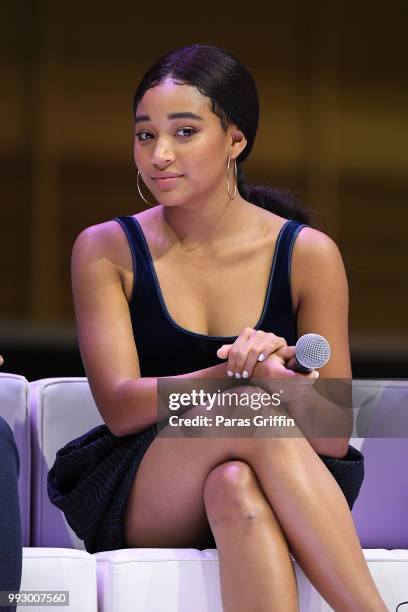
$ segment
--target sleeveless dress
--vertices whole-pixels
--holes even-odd
[[[100,425],[67,444],[57,452],[55,461],[48,474],[47,484],[50,501],[62,510],[69,525],[84,543],[86,550],[91,553],[128,547],[123,530],[123,515],[127,498],[143,455],[158,433],[155,424],[141,432],[120,437],[114,436],[105,425]],[[150,251],[141,227],[134,216],[115,217],[125,233],[131,250],[135,282],[129,304],[135,342],[137,347],[142,377],[162,377],[188,373],[226,362],[216,356],[216,352],[221,345],[233,343],[237,336],[209,336],[193,332],[181,327],[171,318],[163,298]],[[288,220],[279,231],[274,252],[271,256],[269,281],[262,312],[255,328],[284,337],[289,346],[297,342],[297,323],[292,311],[290,283],[291,255],[298,232],[306,225],[294,220]],[[349,444],[346,456],[341,459],[318,455],[337,481],[351,510],[357,497],[364,478],[364,455]],[[213,538],[206,547],[216,548]],[[254,322],[248,321],[250,327]]]

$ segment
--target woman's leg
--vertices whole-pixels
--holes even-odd
[[[19,591],[21,582],[22,564],[22,543],[20,517],[20,510],[17,483],[20,467],[19,457],[12,431],[7,422],[0,416],[0,591]],[[7,610],[3,606],[0,610]]]
[[[319,592],[336,612],[388,612],[368,569],[355,529],[351,513],[341,489],[329,471],[306,439],[300,438],[289,438],[291,457],[285,456],[283,462],[277,454],[272,456],[266,440],[257,439],[258,444],[245,457],[248,463],[252,467],[286,537],[290,551],[306,575]],[[270,469],[274,460],[275,468]]]
[[[230,565],[237,543],[246,527],[240,524],[238,516],[226,513],[222,532],[218,527],[217,518],[221,501],[213,495],[204,495],[207,480],[211,471],[222,463],[234,460],[245,462],[251,467],[274,514],[263,513],[262,521],[271,541],[273,532],[276,538],[274,555],[286,563],[282,538],[272,520],[277,519],[294,557],[317,589],[336,612],[360,610],[382,612],[386,610],[369,571],[355,530],[350,511],[340,488],[324,464],[300,431],[298,438],[182,438],[157,437],[145,452],[128,498],[125,516],[125,534],[129,546],[150,547],[201,547],[210,537],[210,524],[220,553],[221,589],[226,610],[234,609],[235,600],[229,605],[228,598],[232,592],[250,594],[253,589],[246,579],[245,565]],[[254,572],[261,575],[265,566],[265,556],[253,554]],[[229,498],[224,492],[225,485],[231,491],[231,482],[221,478],[219,492],[220,500]],[[266,607],[277,605],[274,596],[270,593],[270,601],[264,603]],[[272,555],[267,563],[274,566],[274,559]],[[190,417],[200,411],[192,408]],[[289,573],[285,572],[286,580],[290,585]],[[248,517],[241,517],[244,524],[248,522]],[[225,530],[229,533],[229,537],[222,537]]]
[[[240,461],[230,461],[218,465],[209,475],[204,486],[204,496],[207,512],[218,550],[222,600],[224,612],[297,612],[299,608],[297,582],[292,561],[285,536],[277,519],[257,480],[256,476],[247,463]]]

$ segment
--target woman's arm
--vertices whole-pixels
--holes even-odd
[[[347,279],[342,257],[336,243],[329,237],[320,231],[306,227],[300,231],[295,243],[292,256],[291,279],[291,285],[297,287],[299,298],[299,305],[297,315],[298,337],[306,333],[319,333],[327,339],[331,347],[331,356],[326,365],[319,369],[320,377],[331,378],[351,378],[352,374],[351,367],[348,334],[348,321],[349,299]]]
[[[331,346],[331,356],[326,365],[319,369],[320,376],[316,389],[323,383],[322,379],[343,379],[344,384],[329,381],[329,391],[336,394],[338,389],[339,403],[325,399],[314,389],[307,395],[310,410],[315,412],[317,425],[325,425],[335,432],[347,432],[348,436],[308,439],[317,452],[341,457],[346,454],[352,427],[352,410],[351,381],[352,377],[348,333],[348,321],[349,299],[347,279],[342,257],[336,244],[332,239],[320,231],[306,227],[301,230],[295,242],[292,256],[291,277],[291,286],[298,288],[299,304],[297,315],[298,337],[307,333],[316,333],[325,337]],[[303,399],[301,404],[288,404],[288,412],[295,416],[296,410],[307,409]]]
[[[142,431],[157,421],[157,378],[141,377],[137,350],[134,339],[128,303],[123,289],[118,266],[113,257],[118,248],[108,222],[86,228],[78,236],[73,246],[71,264],[71,274],[77,333],[81,356],[93,397],[104,422],[114,435],[121,436]],[[222,363],[205,369],[171,378],[186,378],[219,379],[219,389],[230,388],[234,385],[226,374],[226,364]]]

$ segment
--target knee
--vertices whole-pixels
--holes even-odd
[[[259,491],[257,486],[256,477],[252,469],[246,462],[237,460],[231,460],[223,463],[214,468],[209,474],[206,479],[204,487],[204,501],[208,518],[213,521],[220,521],[236,517],[248,519],[254,518],[260,516],[262,512],[262,504],[259,503]]]

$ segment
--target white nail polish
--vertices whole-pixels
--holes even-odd
[[[241,378],[241,374],[237,372],[235,374],[236,379],[237,378]]]
[[[231,377],[233,376],[233,372],[229,370],[227,370],[227,374],[230,378]]]
[[[248,378],[249,375],[247,371],[245,369],[242,374],[243,378]]]
[[[265,358],[264,354],[262,353],[261,353],[258,358],[258,361],[263,361]]]

